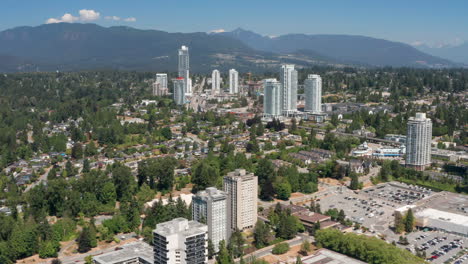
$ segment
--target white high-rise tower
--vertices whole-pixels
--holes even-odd
[[[168,87],[167,74],[163,73],[157,73],[155,82],[153,84],[153,95],[156,96],[164,96],[168,94]]]
[[[282,114],[287,116],[297,111],[297,72],[294,68],[294,65],[282,65],[280,75],[280,81],[282,85]]]
[[[230,69],[229,72],[229,93],[231,94],[235,94],[239,93],[238,84],[238,72],[234,69]]]
[[[306,79],[304,83],[305,95],[305,111],[315,113],[320,113],[321,111],[321,107],[322,85],[322,80],[320,76],[320,75],[313,74],[309,74],[307,79]]]
[[[219,190],[214,187],[209,187],[204,191],[200,191],[192,198],[192,219],[199,222],[204,223],[208,225],[208,236],[211,240],[214,246],[216,253],[219,249],[219,244],[221,240],[227,241],[229,240],[230,228],[228,227],[229,221],[229,214],[227,196],[225,192]]]
[[[212,86],[212,93],[214,94],[218,94],[220,93],[221,81],[220,73],[219,71],[215,69],[214,71],[213,69],[211,82]]]
[[[174,87],[173,92],[174,101],[176,105],[181,105],[185,104],[186,100],[184,89],[185,87],[185,80],[183,77],[179,77],[175,79],[173,79],[173,83]]]
[[[264,93],[264,114],[265,116],[276,117],[281,115],[282,114],[281,103],[281,83],[279,82],[275,79],[265,79],[264,81],[263,79]]]
[[[406,166],[411,167],[417,170],[424,170],[426,166],[430,165],[431,161],[431,151],[432,129],[432,124],[431,119],[427,118],[425,113],[416,113],[416,117],[410,117],[407,124],[406,154]]]
[[[180,77],[184,78],[185,82],[184,87],[185,94],[191,95],[192,91],[191,82],[189,75],[189,51],[187,46],[181,46],[181,47],[178,51],[178,77]]]

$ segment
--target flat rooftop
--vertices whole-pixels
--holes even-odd
[[[126,261],[131,260],[138,259],[138,263],[153,263],[154,261],[153,252],[153,248],[145,242],[133,242],[116,248],[116,250],[108,253],[105,253],[101,255],[93,257],[94,263],[103,264],[110,264],[128,262]]]
[[[425,209],[416,213],[416,216],[419,217],[431,219],[435,219],[449,223],[468,227],[468,216],[442,211],[436,209],[428,208],[430,209]]]
[[[347,256],[327,249],[321,249],[314,253],[313,255],[302,258],[302,262],[305,264],[363,264],[367,263]]]

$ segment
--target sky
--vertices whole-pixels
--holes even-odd
[[[445,1],[423,0],[255,0],[93,0],[0,0],[0,30],[21,26],[35,26],[47,23],[61,22],[80,23],[94,23],[104,26],[124,25],[144,29],[154,29],[172,32],[191,32],[228,31],[241,27],[264,35],[275,36],[291,33],[320,34],[338,34],[361,35],[414,44],[424,44],[432,46],[459,44],[468,40],[468,0],[451,0]]]

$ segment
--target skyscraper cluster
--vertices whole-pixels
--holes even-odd
[[[159,264],[179,264],[194,263],[198,264],[207,263],[207,256],[208,238],[213,244],[215,251],[219,251],[219,243],[222,241],[228,242],[231,232],[238,230],[243,230],[253,228],[257,220],[257,212],[258,178],[253,173],[249,173],[243,169],[238,169],[227,174],[224,178],[224,191],[211,187],[197,193],[192,200],[192,214],[193,222],[183,218],[177,218],[170,221],[159,224],[153,232],[154,254],[154,263]]]
[[[287,64],[281,66],[280,73],[280,79],[279,83],[276,79],[265,79],[263,83],[264,89],[264,115],[269,117],[288,116],[294,115],[297,111],[298,74],[293,65]],[[310,74],[304,83],[305,95],[305,111],[315,114],[321,113],[322,81],[320,75]]]
[[[417,170],[424,170],[426,166],[430,165],[431,161],[431,152],[432,130],[432,124],[431,119],[427,118],[425,113],[416,113],[416,117],[410,117],[407,124],[406,152],[406,166],[413,168]]]

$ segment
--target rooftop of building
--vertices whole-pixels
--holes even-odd
[[[305,264],[360,264],[364,264],[366,263],[339,253],[326,249],[325,250],[324,248],[317,251],[312,255],[302,258],[302,262]]]
[[[134,259],[139,258],[137,259],[142,259],[148,263],[153,263],[154,261],[153,252],[153,248],[145,242],[133,242],[116,248],[116,250],[111,252],[102,254],[97,256],[94,256],[93,259],[96,263],[103,264],[107,264],[122,263]]]
[[[422,210],[416,213],[416,216],[422,218],[434,219],[445,222],[458,225],[467,226],[468,228],[468,216],[463,215],[454,213],[447,212],[435,209],[430,208]]]
[[[175,218],[173,220],[158,224],[156,228],[153,232],[165,237],[174,234],[179,234],[188,237],[196,235],[202,233],[206,233],[208,229],[206,225],[203,224],[196,221],[190,221],[184,218]]]
[[[196,196],[195,197],[197,198],[206,199],[210,198],[215,199],[222,199],[227,197],[227,194],[223,191],[216,189],[218,188],[213,187],[209,187],[202,191],[197,192]]]
[[[227,177],[236,178],[249,178],[255,175],[252,173],[247,172],[245,169],[235,169],[237,170],[228,173],[227,176]]]

